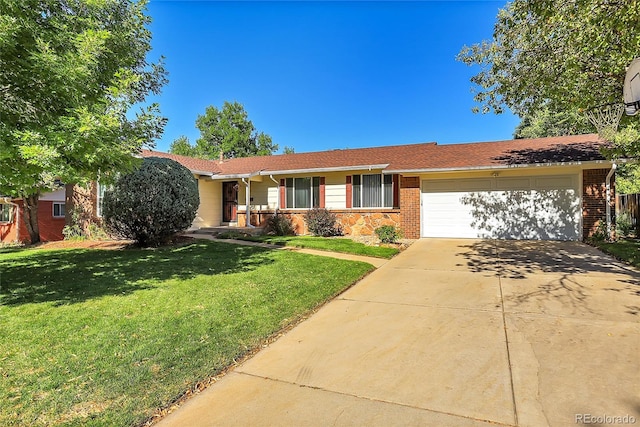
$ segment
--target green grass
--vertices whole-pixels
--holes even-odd
[[[614,242],[593,242],[593,244],[601,250],[640,269],[640,240],[626,239],[622,239]]]
[[[371,246],[356,242],[347,238],[328,238],[308,236],[273,236],[263,235],[261,236],[235,236],[232,238],[243,240],[254,241],[292,247],[313,249],[358,255],[389,259],[399,253],[399,249],[381,246]]]
[[[369,264],[253,247],[234,246],[218,242],[199,241],[182,247],[151,250],[62,250],[0,249],[0,412],[0,425],[76,425],[123,426],[139,424],[153,414],[155,409],[166,405],[199,382],[217,374],[260,343],[264,339],[346,288],[372,269]]]

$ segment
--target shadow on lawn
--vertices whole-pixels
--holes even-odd
[[[155,288],[156,282],[172,279],[189,279],[199,275],[229,274],[254,270],[259,266],[274,262],[269,250],[257,247],[227,245],[213,242],[199,242],[175,248],[111,250],[74,250],[32,251],[28,256],[20,256],[22,251],[15,251],[16,257],[0,260],[0,305],[15,305],[31,303],[50,302],[60,305],[81,302],[97,297],[129,294],[137,290]]]

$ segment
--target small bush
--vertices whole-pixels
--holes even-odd
[[[295,230],[292,223],[291,219],[287,216],[279,213],[277,213],[268,219],[266,224],[265,231],[267,234],[279,236],[286,236],[295,235]]]
[[[141,246],[156,246],[169,240],[171,236],[188,228],[194,220],[199,204],[198,185],[191,172],[185,167],[170,159],[151,157],[144,159],[140,167],[136,170],[119,178],[111,190],[106,191],[103,200],[103,214],[105,226],[109,232],[118,236],[134,240]]]
[[[78,241],[82,241],[88,239],[101,240],[105,240],[109,238],[108,234],[101,225],[94,222],[89,222],[86,230],[83,229],[81,223],[81,215],[78,209],[74,209],[71,213],[71,224],[65,225],[62,231],[65,240]]]
[[[617,235],[621,237],[625,237],[630,235],[634,229],[632,222],[632,216],[627,212],[623,212],[616,216],[616,231]]]
[[[64,237],[64,240],[79,241],[87,239],[79,225],[75,224],[70,225],[65,225],[62,230],[62,233]]]
[[[610,237],[607,232],[607,227],[606,220],[603,219],[598,221],[596,229],[593,233],[588,239],[597,242],[601,242],[610,240]]]
[[[396,243],[402,236],[402,231],[393,226],[389,225],[385,225],[375,229],[376,234],[382,243]]]
[[[78,241],[87,239],[85,233],[80,224],[80,213],[77,209],[71,210],[71,223],[64,226],[62,232],[65,241],[66,240]]]
[[[342,231],[340,227],[337,223],[337,218],[334,214],[323,208],[314,208],[307,212],[304,217],[308,228],[311,233],[317,236],[327,237],[341,235]]]

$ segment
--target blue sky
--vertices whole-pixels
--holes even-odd
[[[241,102],[258,130],[268,133],[280,147],[289,146],[299,152],[437,141],[441,144],[510,139],[519,119],[508,112],[499,116],[474,114],[470,78],[480,70],[454,60],[462,47],[491,37],[496,14],[505,1],[323,2],[259,2],[173,1],[151,0],[148,11],[152,18],[153,48],[151,59],[164,54],[170,82],[154,100],[160,103],[162,114],[169,119],[163,138],[157,142],[156,150],[166,151],[173,140],[184,134],[193,144],[199,135],[194,122],[208,105],[222,106],[224,100]]]

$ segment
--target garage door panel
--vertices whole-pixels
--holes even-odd
[[[579,228],[581,213],[580,193],[577,189],[577,176],[553,176],[551,177],[521,177],[505,179],[495,179],[491,190],[483,191],[476,191],[469,189],[468,180],[448,180],[435,186],[429,181],[423,181],[422,206],[422,234],[426,237],[444,237],[522,239],[565,240],[577,240],[580,236]],[[436,193],[431,190],[437,188]]]
[[[493,187],[493,179],[460,179],[456,180],[443,180],[423,181],[423,190],[431,193],[444,192],[450,192],[452,189],[463,188],[469,191],[476,191],[491,190]]]

